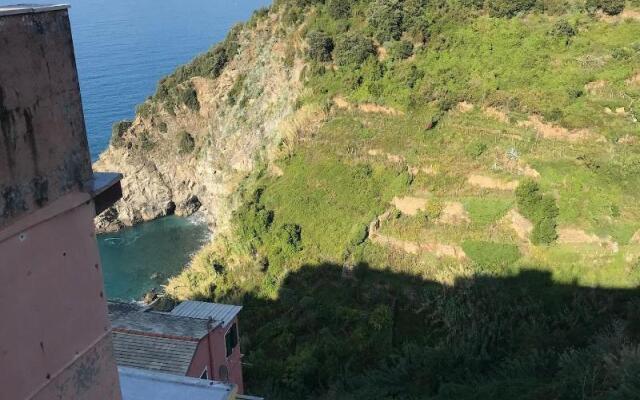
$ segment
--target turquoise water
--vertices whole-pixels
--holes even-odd
[[[173,216],[169,216],[158,220],[122,230],[116,233],[99,235],[98,242],[103,269],[107,297],[112,299],[131,300],[139,300],[146,293],[154,288],[159,289],[165,284],[168,278],[178,273],[186,264],[193,253],[206,243],[209,237],[206,225],[190,218],[186,219]]]
[[[70,16],[90,149],[93,161],[107,147],[114,121],[133,118],[135,107],[154,92],[159,79],[221,40],[235,23],[248,19],[254,10],[270,4],[268,0],[64,0],[71,5]],[[207,240],[208,233],[206,225],[175,217],[168,217],[113,234],[100,235],[98,239],[108,297],[129,300],[141,298],[145,292],[166,282],[168,277],[179,272],[188,260],[190,255]]]

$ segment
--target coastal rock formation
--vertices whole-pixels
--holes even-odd
[[[284,27],[277,12],[256,18],[251,22],[233,30],[225,42],[181,68],[161,82],[157,94],[138,107],[135,121],[116,124],[110,146],[94,165],[94,170],[117,171],[123,174],[123,199],[96,219],[97,231],[110,231],[170,214],[188,215],[198,210],[203,211],[210,225],[223,226],[228,220],[234,207],[233,194],[242,180],[260,164],[270,159],[281,138],[279,123],[294,112],[294,104],[302,88],[301,75],[304,65],[300,56],[298,33],[295,29]]]

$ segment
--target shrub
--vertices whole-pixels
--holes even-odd
[[[246,78],[246,74],[240,74],[235,81],[232,87],[229,91],[227,95],[227,100],[228,104],[232,105],[232,106],[236,104],[241,94],[244,87],[244,83]]]
[[[369,233],[367,224],[357,224],[353,226],[350,235],[350,245],[355,246],[359,245],[365,242]]]
[[[112,133],[110,142],[112,146],[116,147],[120,147],[124,145],[124,141],[123,137],[127,130],[131,128],[133,121],[123,120],[113,124],[112,129]]]
[[[136,108],[136,114],[142,118],[148,119],[151,115],[152,111],[152,105],[147,102],[143,102],[145,103],[139,104]]]
[[[337,38],[335,48],[333,53],[334,59],[338,65],[344,66],[349,65],[361,65],[366,59],[375,54],[375,48],[371,39],[360,34],[356,33],[346,33],[341,35]]]
[[[535,223],[531,235],[531,242],[536,245],[543,244],[548,244],[552,243],[556,240],[558,236],[556,230],[557,224],[555,218],[543,218]]]
[[[308,33],[307,37],[308,47],[309,45],[307,56],[312,60],[320,62],[326,62],[331,60],[331,54],[334,48],[334,44],[333,40],[330,36],[323,32],[319,31],[312,31]]]
[[[409,58],[413,53],[413,45],[410,41],[403,40],[391,42],[388,46],[391,58],[395,60],[401,60]]]
[[[484,241],[465,241],[461,244],[466,255],[477,265],[483,268],[494,270],[507,267],[515,263],[521,256],[520,252],[517,246],[513,244],[503,243],[499,243]]]
[[[182,103],[186,105],[190,110],[195,111],[200,111],[200,105],[197,94],[196,90],[193,86],[189,85],[181,93],[181,99]]]
[[[531,10],[535,6],[536,2],[535,0],[488,0],[487,5],[490,15],[496,17],[512,17],[520,13],[525,12]]]
[[[158,126],[159,131],[162,133],[167,133],[168,129],[168,127],[166,123],[164,122],[160,122]]]
[[[351,14],[352,0],[328,0],[326,5],[329,15],[335,19],[339,19],[348,18]]]
[[[178,148],[179,154],[190,154],[194,150],[195,146],[195,141],[191,134],[183,130],[178,135]]]
[[[549,195],[543,195],[540,191],[538,184],[532,180],[528,179],[520,183],[516,191],[516,197],[518,208],[523,215],[533,221],[534,227],[531,236],[531,240],[533,244],[549,244],[557,239],[556,226],[557,226],[556,219],[559,214],[559,210],[553,197]]]
[[[560,19],[555,23],[551,32],[555,36],[565,38],[570,38],[576,35],[576,31],[574,27],[565,19]]]
[[[140,148],[143,150],[148,151],[152,150],[155,146],[155,144],[151,139],[151,138],[149,134],[146,130],[141,133],[139,137],[140,143]]]
[[[367,11],[367,21],[373,32],[375,38],[381,43],[391,40],[398,40],[402,34],[402,15],[401,4],[399,0],[376,0],[369,4]]]
[[[587,0],[585,5],[586,9],[590,12],[594,12],[598,9],[609,15],[617,15],[621,13],[624,9],[625,4],[625,0]]]
[[[474,142],[467,145],[467,146],[465,150],[467,155],[471,158],[475,159],[481,156],[487,149],[488,148],[486,144],[482,142]]]

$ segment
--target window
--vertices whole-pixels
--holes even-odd
[[[208,374],[208,373],[206,366],[201,376],[200,375],[200,379],[204,379],[207,380],[209,379]]]
[[[238,335],[236,323],[234,323],[230,329],[227,332],[225,336],[226,348],[226,357],[230,357],[232,353],[234,348],[238,345]]]

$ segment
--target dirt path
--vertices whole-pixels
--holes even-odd
[[[512,191],[516,189],[519,182],[517,181],[504,182],[504,181],[498,179],[477,174],[472,174],[468,176],[468,182],[470,185],[484,189],[494,189],[508,191]]]
[[[514,209],[511,209],[504,218],[510,225],[515,232],[519,239],[526,242],[529,242],[529,236],[533,230],[533,224],[527,219]]]
[[[541,117],[534,115],[529,117],[528,121],[522,121],[518,124],[521,126],[534,128],[539,135],[544,139],[568,141],[569,142],[578,142],[590,140],[600,142],[606,142],[606,138],[587,129],[578,129],[568,130],[566,128],[544,122]]]
[[[610,237],[606,238],[602,238],[594,234],[590,234],[580,229],[568,227],[558,229],[558,243],[563,244],[597,244],[615,253],[617,253],[619,249],[619,245]]]
[[[378,233],[382,224],[389,219],[394,210],[389,210],[384,213],[373,220],[369,226],[369,239],[374,243],[401,251],[410,254],[416,255],[422,252],[427,252],[432,254],[439,258],[446,257],[455,258],[461,260],[466,258],[466,255],[461,247],[456,245],[452,245],[435,242],[422,242],[420,243],[402,240]]]
[[[413,216],[417,215],[418,212],[426,209],[428,199],[424,198],[407,196],[402,198],[394,197],[391,203],[397,209],[401,212],[406,215]]]
[[[358,110],[362,112],[369,113],[378,113],[397,116],[400,115],[404,115],[404,113],[391,107],[383,106],[371,103],[365,103],[354,105],[347,100],[341,96],[337,96],[332,99],[334,103],[339,109],[352,110]]]
[[[451,225],[458,225],[472,222],[471,221],[469,215],[465,209],[462,203],[458,202],[446,202],[438,219],[438,223],[446,224]]]

